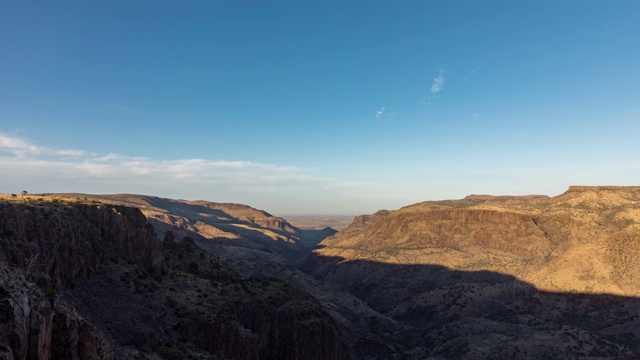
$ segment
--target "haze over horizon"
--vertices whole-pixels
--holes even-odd
[[[242,203],[276,214],[358,214],[399,207],[427,200],[461,198],[469,194],[518,195],[532,194],[559,195],[571,185],[640,185],[640,101],[640,3],[633,1],[516,1],[336,2],[303,1],[253,2],[86,2],[6,1],[0,7],[0,193],[35,192],[133,193],[175,198]]]

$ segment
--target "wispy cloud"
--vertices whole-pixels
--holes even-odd
[[[379,119],[380,118],[384,115],[384,111],[386,107],[387,106],[383,106],[377,111],[376,112],[375,117]]]
[[[0,163],[6,168],[11,168],[15,171],[40,169],[47,173],[63,174],[67,177],[78,177],[87,178],[96,177],[116,179],[130,179],[137,176],[154,177],[167,180],[188,179],[197,179],[201,181],[207,181],[242,176],[266,178],[276,175],[281,177],[285,175],[296,177],[300,168],[259,163],[247,161],[232,161],[199,159],[157,160],[145,157],[129,156],[112,153],[105,155],[99,155],[81,150],[55,149],[48,147],[35,145],[24,139],[0,134]]]
[[[480,114],[479,113],[475,113],[470,116],[471,119],[475,119],[480,117]]]
[[[35,154],[41,152],[40,147],[30,144],[19,138],[12,137],[0,134],[0,149],[10,152],[17,155],[28,153]]]
[[[437,95],[443,88],[445,84],[446,81],[445,76],[446,71],[444,68],[440,68],[438,75],[438,76],[433,79],[433,83],[431,87],[431,91],[433,95]]]
[[[62,149],[53,149],[46,147],[33,144],[19,137],[14,137],[3,134],[0,133],[0,151],[5,151],[11,153],[17,157],[24,157],[30,155],[56,155],[66,157],[79,157],[85,155],[85,152],[80,150]]]
[[[438,98],[439,94],[442,90],[446,82],[446,78],[445,75],[447,71],[444,67],[441,67],[438,72],[438,76],[433,78],[433,82],[430,89],[431,90],[431,94],[426,95],[421,98],[420,102],[424,105],[430,105],[432,101]]]
[[[80,157],[84,155],[85,153],[85,151],[79,150],[75,150],[67,149],[65,150],[54,150],[55,154],[57,155],[69,157]]]
[[[279,204],[285,196],[296,196],[301,206],[309,206],[302,195],[319,193],[340,198],[356,196],[381,190],[385,185],[369,182],[358,182],[316,175],[318,170],[248,161],[213,160],[196,158],[170,160],[126,155],[114,153],[98,154],[81,150],[63,150],[34,144],[26,139],[0,133],[0,167],[4,175],[0,178],[0,188],[28,187],[34,191],[47,192],[140,192],[163,196],[175,197],[207,198],[217,201],[233,201],[256,205],[257,198],[266,201],[267,193],[274,197],[269,202]]]

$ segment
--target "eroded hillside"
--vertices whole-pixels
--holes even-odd
[[[461,200],[427,202],[356,217],[348,228],[322,241],[314,252],[295,262],[299,255],[309,251],[304,234],[264,212],[242,205],[189,202],[134,195],[100,196],[75,195],[57,199],[26,196],[2,199],[0,242],[3,281],[0,299],[15,315],[17,299],[28,299],[31,314],[45,314],[42,329],[57,329],[61,321],[70,329],[85,329],[56,339],[45,336],[46,346],[35,340],[42,330],[22,330],[22,354],[37,350],[49,355],[60,349],[117,358],[175,359],[236,358],[342,358],[381,359],[586,358],[615,359],[640,357],[640,301],[638,297],[637,252],[639,187],[573,187],[559,197],[471,195]],[[19,325],[1,328],[0,345],[15,339]],[[23,314],[19,323],[39,323]],[[143,213],[150,215],[157,228],[147,224]]]
[[[514,197],[470,196],[462,200],[419,203],[376,217],[365,226],[357,221],[348,229],[324,240],[316,253],[321,256],[368,260],[397,264],[436,264],[459,270],[489,270],[512,275],[541,289],[556,291],[572,291],[635,295],[640,294],[640,267],[636,256],[640,237],[640,187],[571,187],[565,194],[551,198],[540,196]]]
[[[20,196],[0,198],[0,355],[7,359],[111,359],[174,359],[279,358],[298,359],[351,358],[351,351],[335,321],[313,297],[283,281],[267,277],[243,278],[218,259],[200,248],[189,238],[177,239],[169,231],[162,242],[155,235],[155,230],[138,209],[119,205],[101,204],[82,199],[73,200],[45,197]]]
[[[640,187],[571,187],[567,192],[557,197],[531,196],[526,197],[473,195],[461,200],[424,202],[393,211],[381,211],[373,215],[356,217],[350,227],[321,242],[319,247],[299,265],[305,271],[356,296],[372,309],[402,326],[403,331],[393,330],[381,324],[378,334],[387,345],[374,352],[369,351],[365,342],[355,343],[360,355],[391,359],[397,353],[410,359],[435,358],[462,359],[497,358],[632,358],[640,356],[638,345],[640,305],[640,269],[637,265],[639,243]]]
[[[292,225],[284,219],[246,205],[239,204],[202,201],[175,200],[151,196],[126,194],[98,195],[68,193],[54,195],[71,199],[86,199],[90,201],[134,207],[139,208],[155,227],[160,238],[169,229],[178,237],[191,236],[200,244],[205,244],[211,240],[218,245],[273,251],[289,259],[296,259],[305,255],[323,238],[336,232],[329,230],[302,230]]]

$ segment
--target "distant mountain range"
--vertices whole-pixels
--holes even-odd
[[[168,199],[138,195],[47,194],[0,197],[0,324],[0,359],[104,358],[133,359],[330,359],[481,359],[586,358],[611,359],[640,358],[640,187],[573,187],[557,197],[471,195],[461,200],[431,201],[357,217],[342,231],[312,225],[331,223],[326,219],[294,219],[304,230],[286,220],[245,205]]]

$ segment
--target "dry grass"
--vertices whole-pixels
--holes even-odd
[[[325,247],[316,251],[319,255],[343,257],[348,260],[359,259],[395,264],[433,264],[459,270],[489,270],[511,275],[545,290],[640,295],[640,244],[640,191],[636,187],[602,188],[579,187],[553,198],[535,196],[525,197],[506,197],[472,196],[460,200],[419,203],[393,212],[357,231],[344,231],[322,242]]]

